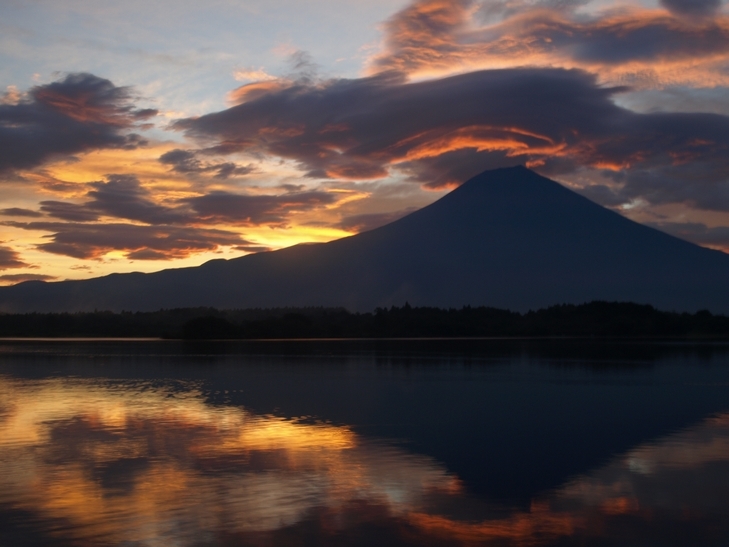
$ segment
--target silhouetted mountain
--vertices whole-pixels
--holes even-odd
[[[460,307],[464,305],[483,305],[522,311],[563,303],[580,303],[595,300],[644,302],[665,310],[729,312],[729,255],[694,245],[624,218],[521,166],[484,172],[431,205],[380,228],[324,244],[300,245],[272,252],[260,253],[231,260],[214,260],[195,268],[172,269],[150,274],[117,274],[89,280],[50,283],[30,282],[0,289],[0,310],[9,311],[153,310],[163,308],[212,306],[226,308],[329,306],[368,311],[378,307],[407,302],[419,306]]]

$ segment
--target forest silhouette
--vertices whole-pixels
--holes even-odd
[[[107,312],[0,314],[0,337],[154,337],[195,340],[202,339],[387,338],[526,337],[706,337],[729,338],[729,317],[713,314],[705,310],[694,313],[660,311],[652,306],[633,303],[595,301],[579,305],[558,305],[524,313],[488,307],[465,306],[461,308],[412,307],[407,303],[400,307],[379,308],[367,313],[353,313],[341,308],[324,307],[222,310],[211,308],[185,308],[144,312]]]

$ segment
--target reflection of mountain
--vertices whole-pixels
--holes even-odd
[[[260,545],[305,544],[461,545],[484,544],[512,545],[657,544],[663,545],[708,544],[729,538],[729,525],[723,518],[729,499],[729,415],[719,415],[681,432],[638,447],[538,498],[524,511],[469,498],[457,480],[432,459],[389,446],[366,441],[346,427],[259,416],[235,408],[207,406],[194,391],[167,391],[150,384],[102,384],[80,380],[12,381],[0,380],[0,396],[4,404],[0,419],[0,523],[6,508],[25,515],[46,534],[37,544],[52,545],[67,539],[78,545]]]
[[[647,302],[664,309],[691,310],[702,308],[729,313],[729,292],[724,289],[729,275],[729,256],[693,245],[625,219],[526,169],[519,167],[482,173],[432,205],[381,228],[325,244],[301,246],[224,261],[212,261],[200,267],[145,274],[116,275],[80,282],[45,283],[31,282],[0,289],[0,307],[6,311],[122,309],[153,310],[161,308],[212,306],[224,308],[323,305],[370,311],[376,306],[405,303],[442,306],[485,305],[522,310],[566,302],[579,303],[596,299]]]

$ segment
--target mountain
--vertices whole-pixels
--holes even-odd
[[[403,305],[454,307],[484,305],[522,311],[563,303],[580,303],[593,300],[628,301],[651,304],[660,309],[683,311],[707,310],[729,314],[729,255],[695,245],[626,219],[521,166],[483,172],[431,205],[380,228],[327,243],[302,245],[228,260],[214,260],[195,268],[171,269],[149,274],[116,274],[88,280],[47,283],[34,281],[0,289],[0,311],[156,310],[162,308],[207,306],[226,308],[302,306],[343,306],[349,309],[369,311],[378,306]]]

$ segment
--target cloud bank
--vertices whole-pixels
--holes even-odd
[[[218,191],[193,197],[160,201],[153,191],[143,186],[136,176],[127,174],[111,174],[105,180],[87,183],[86,201],[78,202],[51,200],[41,201],[39,211],[13,208],[0,211],[4,216],[27,217],[51,217],[60,221],[4,221],[0,225],[26,230],[48,232],[50,241],[37,246],[39,250],[80,259],[99,259],[111,251],[122,251],[127,258],[137,260],[172,260],[225,246],[244,252],[256,252],[268,250],[267,246],[247,241],[237,230],[217,226],[260,226],[285,227],[291,215],[324,207],[335,203],[339,198],[337,194],[324,191],[291,191],[275,195],[249,195]],[[0,255],[7,267],[19,267],[25,265],[11,249],[5,249],[5,255]]]
[[[296,161],[309,177],[358,180],[383,178],[400,174],[434,189],[459,183],[485,169],[524,163],[550,175],[566,175],[588,170],[604,172],[614,183],[604,193],[624,202],[640,197],[651,203],[686,203],[702,209],[729,211],[729,117],[715,114],[689,113],[637,113],[618,106],[614,100],[625,88],[601,86],[594,75],[575,69],[522,68],[480,71],[420,82],[408,82],[390,73],[356,80],[335,80],[314,84],[295,83],[223,111],[177,122],[174,126],[196,140],[234,152],[282,157]]]

